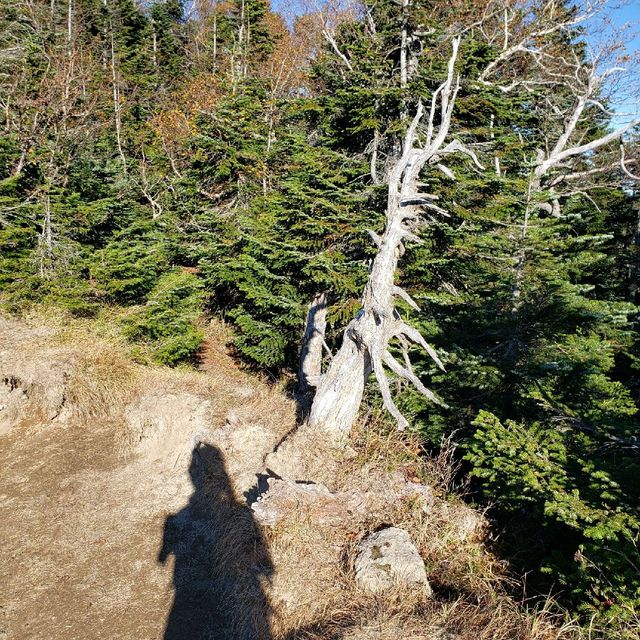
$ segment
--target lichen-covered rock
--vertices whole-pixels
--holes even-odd
[[[405,530],[394,527],[390,527],[371,534],[359,544],[355,561],[356,582],[359,588],[366,591],[377,592],[397,586],[416,587],[423,589],[427,595],[431,596],[431,589],[427,577],[424,563],[418,551]]]
[[[314,523],[320,526],[327,526],[337,527],[356,524],[365,518],[368,512],[366,495],[345,492],[331,493],[327,487],[321,484],[299,483],[284,479],[268,478],[268,491],[251,505],[258,523],[267,526],[273,526],[279,521],[292,514],[304,517],[310,517]]]
[[[428,511],[433,500],[433,493],[430,487],[413,483],[406,483],[402,477],[396,484],[389,482],[386,486],[374,487],[370,491],[354,490],[332,492],[324,485],[319,483],[297,482],[287,479],[270,477],[267,481],[268,487],[251,506],[259,523],[265,526],[273,526],[281,520],[289,518],[308,518],[318,526],[328,526],[356,531],[359,526],[369,518],[382,516],[401,501],[408,498],[417,497],[422,501],[423,510]]]

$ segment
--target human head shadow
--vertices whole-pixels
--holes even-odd
[[[187,505],[177,513],[167,517],[158,562],[165,563],[171,554],[175,557],[174,580],[174,599],[166,626],[163,640],[270,640],[271,611],[266,593],[273,571],[270,555],[260,529],[247,505],[237,500],[220,449],[207,444],[199,444],[193,451],[189,471],[195,488]]]

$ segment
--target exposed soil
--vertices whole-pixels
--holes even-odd
[[[117,455],[113,431],[108,425],[72,426],[51,423],[13,431],[2,439],[0,457],[2,473],[0,513],[0,536],[3,540],[0,558],[3,585],[2,638],[82,639],[99,638],[162,638],[173,597],[172,560],[163,566],[157,561],[165,519],[169,513],[179,510],[188,501],[190,489],[183,479],[166,475],[145,462],[124,463]]]
[[[24,640],[158,639],[175,640],[266,638],[270,612],[264,590],[273,570],[261,534],[238,488],[261,468],[263,458],[290,426],[284,422],[272,431],[264,427],[255,441],[257,427],[251,423],[251,414],[265,414],[261,403],[271,406],[274,417],[295,409],[268,400],[270,391],[255,381],[252,389],[243,373],[234,370],[219,352],[216,365],[208,357],[207,368],[224,369],[224,385],[215,381],[215,372],[186,375],[158,372],[151,383],[144,374],[131,408],[104,419],[75,420],[70,409],[51,419],[25,415],[0,437],[0,639]],[[44,365],[50,353],[33,349],[35,333],[20,334],[16,327],[0,323],[0,347],[5,347],[3,369],[24,371],[40,358]],[[141,434],[148,439],[131,444],[122,439],[130,413],[147,429],[166,429],[158,435]],[[192,451],[206,414],[206,429],[217,433],[216,445],[200,445]],[[233,403],[243,405],[234,428],[224,417]],[[185,407],[172,406],[183,398],[199,401],[191,417]],[[166,402],[153,412],[155,395]],[[5,395],[23,392],[9,387]],[[239,424],[248,430],[244,439]],[[173,448],[166,446],[168,433]]]
[[[213,327],[198,372],[138,366],[127,357],[127,346],[82,324],[20,322],[0,317],[0,640],[390,640],[397,638],[428,640],[558,639],[552,626],[533,625],[507,597],[488,607],[496,592],[481,586],[491,578],[495,560],[482,548],[483,519],[463,504],[438,497],[428,486],[414,484],[417,465],[426,465],[413,444],[393,431],[360,429],[352,440],[355,447],[339,451],[328,448],[322,435],[295,426],[296,405],[277,389],[240,370],[225,350],[224,327]],[[379,595],[358,591],[351,568],[356,541],[366,534],[390,523],[409,531],[436,584],[470,590],[475,600],[440,604],[421,590],[399,588]],[[264,484],[284,487],[290,493],[263,495],[261,507],[251,511],[246,500],[265,490]],[[256,521],[265,510],[278,516],[263,530]],[[316,492],[327,498],[305,505],[302,496]],[[326,484],[311,490],[308,482]]]

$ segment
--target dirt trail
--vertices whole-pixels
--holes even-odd
[[[171,565],[162,566],[157,561],[165,517],[172,511],[182,507],[189,495],[189,486],[139,462],[124,464],[117,457],[113,435],[107,428],[94,425],[84,427],[49,424],[31,427],[4,437],[0,457],[2,471],[0,523],[3,604],[1,628],[5,638],[79,639],[100,638],[162,638],[173,595]]]
[[[449,612],[425,594],[398,589],[381,595],[361,593],[350,568],[357,539],[389,523],[407,529],[431,571],[429,579],[440,585],[472,584],[482,561],[490,572],[495,560],[482,547],[480,516],[463,504],[438,497],[429,486],[414,483],[416,472],[428,479],[427,465],[415,444],[392,431],[361,429],[345,450],[328,449],[322,435],[295,428],[296,406],[280,391],[241,371],[225,350],[224,327],[213,327],[200,372],[134,365],[117,336],[105,337],[89,324],[46,321],[19,322],[0,316],[0,640],[281,640],[357,638],[387,640],[400,637],[427,640],[492,638],[493,613],[478,600],[473,606],[479,621],[473,625],[448,620]],[[270,509],[279,517],[264,530],[257,523],[261,508],[249,509],[246,499],[263,489],[268,473],[294,497],[278,503],[277,494],[262,497],[262,511]],[[332,499],[301,503],[309,483],[320,483],[318,496],[332,492]],[[513,616],[514,630],[522,619]],[[466,624],[469,634],[458,634]]]
[[[218,387],[212,373],[183,375],[159,372],[155,390],[146,378],[143,391],[115,417],[78,421],[62,414],[49,420],[23,414],[21,422],[0,436],[0,640],[182,639],[255,637],[270,617],[262,583],[269,578],[269,560],[260,533],[241,497],[265,456],[289,425],[272,430],[251,424],[251,413],[262,413],[270,392],[255,382],[252,390],[243,373],[225,368],[225,385]],[[30,360],[54,358],[47,350],[34,349],[35,332],[26,336],[5,323],[0,326],[0,377],[17,374],[17,382],[0,379],[5,395],[0,397],[0,417],[4,398],[15,399],[21,383],[33,396],[35,387],[20,380]],[[123,456],[123,424],[127,421],[144,426],[132,451]],[[238,397],[245,408],[230,426],[224,415]],[[215,443],[191,451],[203,428],[214,434]],[[227,557],[217,556],[223,545],[234,549],[233,567]],[[76,355],[70,352],[64,357],[77,369]],[[244,605],[241,614],[237,612],[239,597]],[[201,393],[193,395],[194,380]]]

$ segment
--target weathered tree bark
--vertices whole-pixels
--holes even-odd
[[[438,214],[446,213],[434,203],[438,196],[419,192],[419,176],[426,164],[439,164],[450,153],[461,152],[469,156],[480,166],[475,154],[456,140],[445,144],[459,87],[459,78],[454,71],[460,39],[456,38],[452,41],[453,49],[449,62],[447,78],[433,94],[422,145],[416,146],[424,110],[421,102],[405,136],[402,153],[389,172],[386,226],[382,238],[370,232],[379,249],[373,262],[362,300],[362,308],[345,330],[341,347],[318,384],[309,419],[309,427],[323,430],[336,442],[343,442],[357,417],[368,376],[374,372],[386,408],[402,430],[409,424],[392,400],[386,369],[412,383],[417,390],[432,401],[439,402],[435,395],[425,387],[413,370],[408,355],[408,342],[417,344],[427,351],[440,368],[444,368],[437,354],[416,329],[404,322],[395,306],[395,298],[401,298],[416,310],[417,305],[406,292],[394,284],[395,273],[406,242],[421,242],[415,232],[429,222],[424,218],[425,210]],[[393,339],[398,339],[404,357],[403,365],[390,353],[389,346]],[[435,120],[437,111],[440,119],[436,126]]]
[[[357,417],[364,392],[365,384],[372,370],[371,359],[367,350],[356,342],[357,339],[352,332],[357,331],[357,327],[351,326],[358,321],[354,320],[345,331],[342,346],[334,358],[327,372],[323,375],[312,404],[309,420],[309,427],[313,429],[321,429],[327,433],[332,441],[339,443],[343,442]]]
[[[48,193],[44,200],[44,216],[40,240],[40,276],[44,278],[48,278],[50,273],[53,254],[53,239],[51,219],[51,205]]]
[[[317,384],[322,372],[322,357],[325,346],[325,339],[327,320],[327,294],[323,292],[317,295],[309,306],[300,360],[300,366],[298,375],[300,391],[304,394]]]

